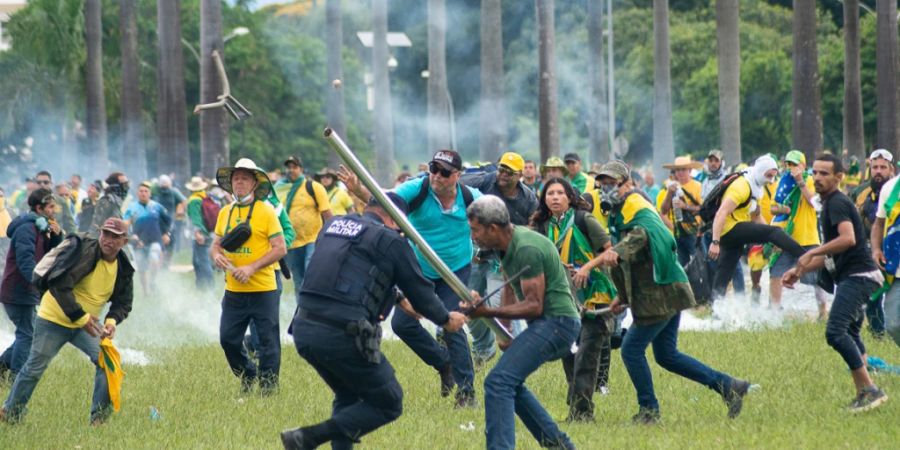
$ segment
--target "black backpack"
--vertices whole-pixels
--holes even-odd
[[[427,197],[430,190],[430,184],[428,178],[425,178],[418,193],[407,206],[409,206],[407,215],[411,214],[423,204]],[[458,181],[458,186],[462,191],[463,200],[466,208],[474,201],[474,197],[472,193],[462,181]]]
[[[698,212],[699,217],[706,223],[712,223],[719,208],[723,197],[728,187],[736,180],[747,172],[731,173],[720,183],[714,187],[704,200]],[[752,194],[747,200],[738,205],[736,209],[744,208],[753,199]]]
[[[49,284],[67,272],[70,268],[74,266],[81,256],[82,236],[74,233],[66,236],[62,243],[55,247],[42,258],[36,265],[33,271],[31,283],[42,293],[49,289]]]

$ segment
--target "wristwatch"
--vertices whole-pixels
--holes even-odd
[[[713,240],[712,239],[711,244],[718,245],[719,245],[720,241],[718,240]]]

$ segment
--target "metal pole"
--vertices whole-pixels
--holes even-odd
[[[357,177],[404,233],[417,247],[423,256],[454,292],[464,301],[472,304],[474,300],[468,289],[454,273],[437,255],[408,220],[384,194],[374,179],[343,140],[330,128],[325,128],[324,136],[330,145],[338,154],[347,166]],[[507,342],[512,340],[511,334],[500,323],[496,318],[491,319],[485,318],[487,324],[501,342]]]
[[[615,91],[613,45],[613,27],[612,0],[607,0],[607,24],[608,38],[607,42],[608,46],[607,52],[608,90],[607,96],[608,110],[608,134],[610,142],[610,151],[611,159],[614,154],[613,149],[613,144],[615,140]]]

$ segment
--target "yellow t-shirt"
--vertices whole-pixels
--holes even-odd
[[[321,213],[330,210],[331,206],[326,190],[320,183],[309,180],[305,180],[301,183],[311,182],[316,199],[315,201],[308,193],[306,187],[302,184],[297,189],[293,199],[293,204],[288,209],[289,218],[296,234],[295,238],[290,248],[297,248],[315,241],[323,223]],[[293,185],[291,182],[275,185],[276,195],[283,205],[287,205],[287,197]]]
[[[350,197],[346,190],[336,187],[328,194],[330,201],[330,207],[333,215],[337,216],[346,215],[353,206],[354,202]]]
[[[721,234],[723,236],[729,232],[737,223],[750,221],[750,208],[753,202],[748,202],[752,195],[752,191],[749,182],[745,177],[741,176],[730,184],[726,189],[722,200],[729,199],[733,201],[738,207],[733,213],[726,217],[726,221]],[[739,207],[746,202],[748,203],[742,207]]]
[[[600,206],[600,191],[596,190],[589,191],[589,195],[592,197],[593,205],[592,215],[597,219],[604,231],[604,232],[609,233],[608,224],[608,215],[603,213],[602,209]]]
[[[777,179],[771,183],[769,183],[763,188],[762,197],[758,202],[760,214],[766,224],[771,224],[772,220],[774,216],[771,212],[771,207],[774,201],[773,197],[777,189],[778,183],[778,179]]]
[[[691,179],[688,183],[681,186],[682,190],[687,193],[683,196],[683,200],[687,205],[696,206],[702,205],[702,198],[701,194],[702,188],[702,184],[695,180]],[[689,233],[693,234],[702,224],[700,217],[695,214],[695,224],[682,224],[683,228]],[[656,210],[661,212],[663,204],[668,193],[667,189],[661,189],[656,200]],[[674,208],[670,208],[667,217],[672,224],[676,224]],[[691,200],[691,196],[696,201]],[[673,231],[671,227],[669,231]]]
[[[267,202],[256,200],[250,221],[251,235],[245,243],[234,252],[222,251],[234,267],[240,267],[251,263],[259,259],[271,250],[269,239],[281,235],[283,231],[273,206]],[[252,275],[247,283],[240,283],[228,272],[226,276],[226,290],[233,292],[262,292],[273,291],[277,288],[274,273],[274,265],[270,264]],[[249,210],[249,206],[241,206],[234,203],[221,209],[217,221],[215,232],[220,238],[239,224],[246,220]]]
[[[818,225],[816,212],[813,206],[800,193],[800,205],[794,218],[794,225],[791,235],[797,242],[800,246],[816,246],[821,244],[818,232]],[[815,189],[813,177],[809,176],[806,181],[806,185],[809,192],[815,192]],[[786,228],[787,220],[775,224],[782,228]]]
[[[113,292],[118,268],[117,260],[110,262],[100,258],[93,271],[77,283],[73,289],[73,294],[77,302],[87,314],[74,323],[65,314],[56,299],[49,290],[44,293],[38,311],[38,317],[68,328],[80,328],[87,324],[90,315],[99,317],[104,306],[109,300]],[[112,318],[106,322],[115,322]]]

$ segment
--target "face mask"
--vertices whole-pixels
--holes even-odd
[[[251,191],[251,193],[243,197],[238,197],[236,198],[236,202],[241,205],[249,205],[254,199],[253,193]]]
[[[621,203],[621,199],[618,192],[618,185],[601,185],[600,202],[600,206],[602,211],[609,211],[617,204]]]

